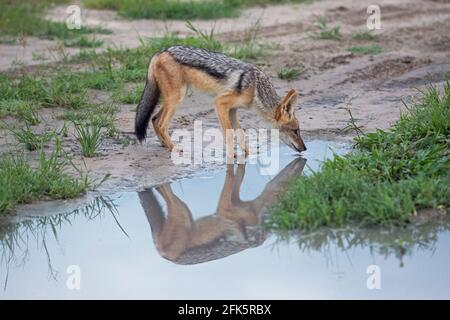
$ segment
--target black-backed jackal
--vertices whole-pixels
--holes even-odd
[[[145,140],[148,123],[162,94],[163,99],[161,108],[152,120],[156,134],[163,145],[172,150],[174,145],[169,136],[168,129],[171,120],[184,97],[189,86],[195,89],[208,92],[214,95],[217,114],[223,130],[234,129],[241,129],[237,116],[237,108],[252,108],[273,127],[279,129],[281,139],[290,147],[300,152],[307,149],[301,137],[298,121],[294,113],[298,94],[292,88],[283,99],[278,95],[268,76],[261,70],[252,64],[246,63],[221,53],[213,52],[199,48],[183,46],[173,46],[153,56],[149,65],[146,85],[137,108],[135,123],[135,133],[139,141]],[[233,150],[232,143],[225,133],[227,150]],[[241,134],[240,141],[241,148],[248,154],[247,148]]]

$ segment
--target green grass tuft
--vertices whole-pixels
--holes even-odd
[[[22,128],[10,128],[8,129],[19,143],[23,143],[28,151],[33,151],[43,147],[47,143],[54,138],[55,134],[54,132],[48,132],[40,134],[33,131],[27,123],[26,126]]]
[[[278,78],[289,81],[298,79],[302,73],[304,69],[303,66],[300,67],[296,66],[298,67],[284,68],[280,68],[277,72],[277,74]]]
[[[46,156],[44,150],[40,148],[37,166],[32,166],[25,158],[24,154],[8,154],[0,155],[0,213],[5,213],[12,212],[18,204],[30,203],[38,200],[55,199],[62,199],[73,198],[87,191],[88,185],[87,177],[76,178],[67,174],[66,171],[71,165],[69,160],[62,150],[61,146],[57,142],[57,148],[48,156]]]
[[[8,115],[17,117],[19,119],[30,125],[36,125],[40,123],[40,119],[36,108],[33,103],[21,100],[16,100],[12,99],[10,100],[0,100],[0,116],[4,116]]]
[[[80,144],[82,153],[84,157],[94,157],[96,153],[102,142],[102,127],[95,123],[85,124],[87,123],[74,123],[75,127],[75,135],[77,139]]]
[[[450,120],[450,83],[444,85],[444,91],[441,96],[436,88],[431,87],[415,105],[409,108],[409,112],[402,115],[399,121],[388,131],[378,130],[374,133],[362,134],[359,130],[354,151],[345,156],[335,156],[333,160],[328,160],[323,163],[322,170],[309,176],[297,178],[286,192],[280,198],[268,223],[270,228],[279,231],[295,229],[314,229],[324,226],[341,226],[352,223],[364,225],[404,225],[421,209],[428,208],[445,209],[450,205]]]
[[[316,26],[317,30],[310,34],[310,35],[313,39],[332,40],[341,40],[340,26],[335,26],[331,28],[328,25],[328,23],[326,17],[317,17]]]
[[[103,45],[103,41],[93,38],[88,38],[88,37],[84,35],[80,36],[81,37],[71,39],[67,39],[63,41],[64,46],[69,47],[90,48],[95,48],[99,47]]]
[[[144,89],[144,84],[141,84],[137,86],[128,90],[120,89],[122,90],[114,92],[114,100],[122,103],[129,104],[136,104],[140,101],[142,93]]]
[[[369,31],[357,31],[352,35],[352,39],[354,40],[361,41],[375,41],[378,39],[377,35],[373,34],[373,32]]]
[[[3,112],[0,111],[0,115],[10,109],[15,107],[11,106],[20,102],[31,104],[35,104],[46,107],[57,107],[77,109],[85,107],[88,103],[87,92],[82,80],[78,74],[65,71],[59,71],[54,74],[52,78],[48,78],[37,75],[29,75],[25,74],[16,79],[12,79],[7,77],[0,77],[0,106]]]
[[[370,45],[368,46],[357,46],[351,47],[347,50],[349,51],[356,54],[369,55],[374,55],[379,54],[383,52],[383,48],[381,46],[377,45]]]

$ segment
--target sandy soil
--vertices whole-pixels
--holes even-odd
[[[380,0],[382,29],[377,31],[378,39],[375,43],[384,48],[384,52],[374,56],[363,56],[349,53],[347,49],[352,46],[370,44],[374,42],[355,41],[351,37],[352,33],[359,30],[366,30],[367,6],[374,2],[370,0],[352,1],[335,1],[325,0],[306,5],[289,5],[249,9],[238,19],[223,19],[216,21],[196,21],[196,25],[202,29],[214,27],[222,40],[239,41],[259,19],[260,28],[259,37],[263,42],[277,44],[278,48],[258,63],[272,76],[280,93],[296,87],[301,95],[297,114],[306,139],[319,138],[351,139],[352,133],[345,129],[349,120],[346,108],[350,108],[357,123],[364,131],[388,128],[398,119],[403,101],[409,101],[425,84],[434,83],[440,86],[450,71],[450,1],[410,0]],[[174,166],[171,162],[169,152],[160,147],[151,129],[147,144],[124,146],[116,141],[106,141],[99,157],[82,161],[75,140],[69,137],[65,143],[76,156],[78,164],[84,164],[94,178],[100,178],[109,172],[112,176],[100,189],[112,191],[138,189],[194,172],[199,168]],[[100,25],[113,31],[112,35],[98,35],[108,44],[132,47],[139,45],[138,36],[149,37],[162,34],[167,30],[187,35],[184,22],[147,20],[129,21],[117,17],[114,12],[89,10],[84,10],[84,23],[91,25]],[[176,114],[171,128],[192,128],[193,120],[202,119],[205,127],[217,127],[218,123],[213,107],[213,98],[197,93],[186,98]],[[31,60],[32,53],[47,49],[56,43],[29,38],[26,47],[0,45],[0,69],[10,66],[11,62],[19,57],[27,64],[39,63]],[[342,41],[313,40],[307,34],[314,30],[315,15],[327,15],[330,25],[341,25]],[[133,105],[122,105],[117,116],[117,121],[122,137],[132,139],[134,116]],[[280,67],[299,65],[303,65],[306,70],[297,81],[289,82],[277,79],[276,72]],[[239,113],[244,127],[260,127],[263,123],[253,114],[243,111]],[[49,17],[56,20],[65,18],[64,8],[57,8],[49,13]],[[11,142],[10,138],[3,136],[0,140],[0,148]],[[104,99],[104,92],[93,92],[98,100]],[[45,111],[41,112],[45,116],[55,111]],[[50,126],[59,125],[53,121]]]

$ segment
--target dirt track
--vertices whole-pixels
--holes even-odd
[[[352,40],[352,32],[366,29],[367,7],[373,1],[334,1],[326,0],[307,5],[292,5],[249,9],[239,19],[223,19],[216,22],[202,21],[194,22],[201,29],[208,29],[214,25],[221,39],[229,41],[239,41],[249,28],[253,28],[255,21],[260,20],[259,38],[262,42],[277,44],[278,48],[258,63],[271,75],[279,91],[283,92],[293,87],[298,89],[301,95],[299,107],[297,114],[306,139],[314,137],[351,138],[352,132],[344,131],[349,119],[346,108],[350,108],[357,123],[365,131],[388,128],[398,119],[402,105],[402,99],[406,101],[418,93],[417,89],[429,83],[440,85],[450,71],[450,1],[413,0],[409,1],[380,1],[382,29],[377,31],[378,40],[374,42]],[[161,148],[152,131],[146,145],[131,145],[126,147],[109,140],[101,152],[103,156],[86,160],[86,165],[94,177],[101,177],[108,172],[113,175],[102,188],[110,190],[134,189],[165,181],[175,176],[192,172],[196,168],[176,167],[171,164],[169,152]],[[139,44],[138,38],[129,35],[132,29],[144,37],[159,35],[168,30],[186,34],[185,22],[175,21],[164,22],[151,20],[127,21],[117,18],[114,13],[101,11],[85,11],[85,22],[92,25],[99,24],[113,31],[113,35],[100,36],[106,43],[133,47]],[[206,127],[217,127],[218,123],[213,107],[213,98],[195,93],[187,98],[176,114],[171,128],[192,128],[192,120],[201,119]],[[19,56],[28,63],[38,63],[31,61],[31,52],[44,49],[55,44],[30,38],[26,47],[1,45],[0,68],[4,68]],[[331,26],[341,25],[342,41],[312,40],[307,34],[314,29],[315,15],[326,15]],[[123,105],[117,116],[118,126],[124,136],[132,138],[134,114],[132,105]],[[276,70],[284,66],[292,66],[302,64],[306,70],[297,81],[288,82],[276,79]],[[347,49],[352,46],[372,44],[376,43],[385,50],[376,56],[365,56],[349,53]],[[240,116],[244,127],[259,127],[263,125],[254,114],[241,111]],[[65,17],[63,7],[48,14],[52,18]],[[69,138],[66,142],[76,151],[76,142]],[[96,91],[97,99],[101,100],[104,93]]]

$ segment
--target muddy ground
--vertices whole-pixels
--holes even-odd
[[[351,39],[354,32],[366,30],[367,7],[374,2],[370,0],[352,1],[340,1],[324,0],[308,4],[259,7],[246,10],[240,18],[211,21],[194,21],[195,25],[201,29],[215,28],[219,38],[225,41],[240,41],[248,31],[259,21],[258,37],[261,42],[271,44],[271,51],[258,62],[272,77],[280,94],[292,88],[297,88],[301,95],[297,113],[306,141],[314,138],[351,139],[354,133],[346,129],[349,119],[346,108],[350,108],[358,126],[364,131],[389,128],[399,117],[403,105],[402,100],[407,102],[429,83],[440,85],[450,72],[450,1],[412,0],[389,0],[377,2],[381,9],[381,29],[374,32],[379,38],[375,41],[359,41]],[[148,141],[143,145],[124,145],[115,141],[105,141],[98,157],[82,160],[75,138],[67,138],[64,145],[75,154],[77,164],[85,166],[93,178],[100,178],[109,172],[112,176],[100,189],[110,191],[133,190],[148,186],[191,173],[198,168],[174,166],[170,160],[170,153],[159,145],[151,129]],[[147,20],[130,21],[119,18],[111,11],[83,10],[84,24],[99,25],[113,31],[112,35],[97,35],[108,45],[134,47],[139,45],[139,37],[157,36],[169,31],[188,34],[184,22]],[[191,128],[194,120],[201,119],[205,127],[217,127],[218,123],[214,109],[212,97],[196,93],[187,97],[175,116],[171,128]],[[32,59],[32,52],[53,52],[50,59],[58,59],[58,43],[29,38],[23,46],[0,45],[0,69],[8,69],[13,61],[20,60],[27,65],[43,63]],[[312,39],[309,34],[315,31],[316,15],[327,16],[330,26],[340,25],[342,34],[342,41]],[[121,105],[117,117],[117,124],[123,138],[133,140],[134,105]],[[276,75],[278,68],[300,65],[305,69],[298,80],[289,82],[278,79]],[[374,56],[353,54],[348,51],[348,47],[377,44],[383,48],[383,52]],[[239,116],[244,127],[260,127],[265,125],[253,114],[243,110]],[[61,20],[65,18],[65,7],[53,9],[48,15],[50,19]],[[2,132],[0,147],[8,145],[12,139]],[[105,92],[92,92],[93,98],[100,101],[105,98]],[[41,114],[45,117],[58,110],[42,110]],[[54,126],[59,124],[54,120],[47,125]]]

